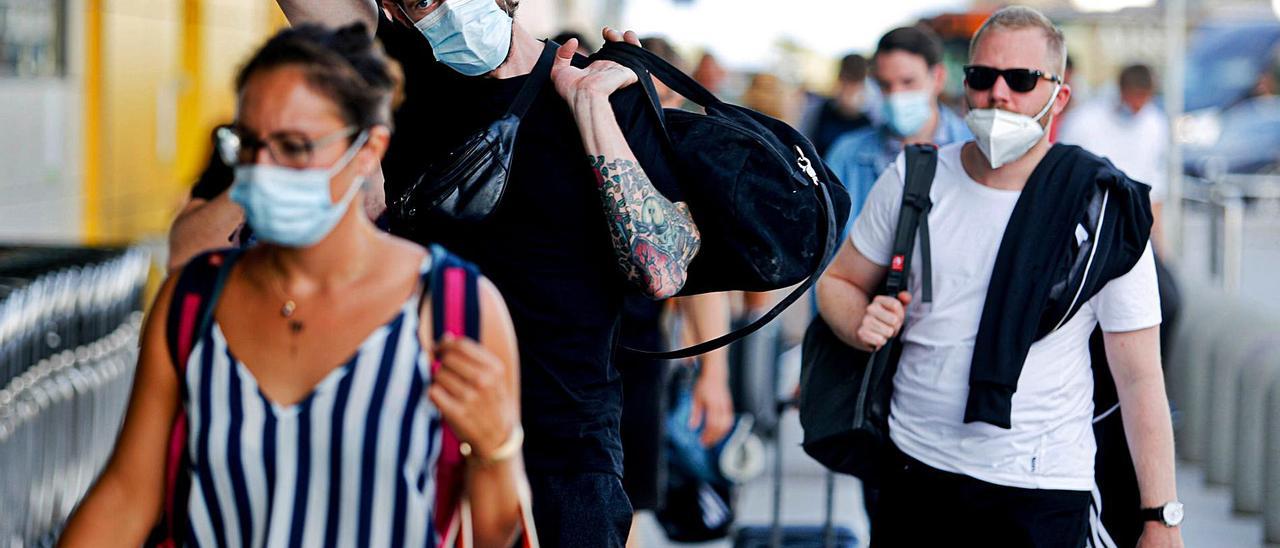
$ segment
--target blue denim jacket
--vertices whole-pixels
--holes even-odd
[[[849,220],[849,227],[861,210],[867,196],[875,182],[886,168],[890,166],[903,151],[903,142],[882,123],[873,126],[848,132],[835,141],[825,157],[827,165],[846,187],[850,196],[852,205]],[[941,146],[973,139],[972,134],[962,119],[948,107],[939,104],[939,123],[933,138],[934,144]]]

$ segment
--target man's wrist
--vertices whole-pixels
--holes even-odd
[[[722,380],[727,379],[728,375],[727,360],[711,358],[704,356],[700,366],[699,378],[707,380]]]
[[[1175,499],[1170,499],[1169,501],[1161,504],[1141,507],[1140,516],[1143,521],[1145,526],[1155,526],[1169,528],[1178,526],[1183,522],[1184,516],[1184,505]]]
[[[613,109],[609,100],[610,95],[587,90],[584,90],[577,93],[569,104],[574,113],[589,114],[602,108],[606,108]]]

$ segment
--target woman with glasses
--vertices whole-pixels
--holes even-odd
[[[475,546],[509,546],[517,533],[523,481],[514,333],[502,298],[486,279],[476,284],[479,341],[449,336],[433,341],[433,300],[439,298],[430,282],[436,265],[466,265],[439,250],[430,251],[378,231],[357,205],[388,144],[391,100],[399,83],[396,71],[360,25],[333,31],[307,25],[280,32],[253,56],[237,79],[238,112],[235,124],[217,130],[218,149],[236,172],[230,198],[241,205],[259,243],[242,252],[220,252],[195,258],[185,269],[220,263],[226,279],[206,296],[211,316],[194,331],[186,360],[170,348],[169,307],[182,307],[189,298],[175,276],[165,283],[148,319],[130,407],[113,458],[66,528],[64,546],[141,545],[155,524],[166,498],[166,464],[172,425],[179,416],[189,432],[182,450],[189,459],[190,496],[175,502],[187,519],[169,532],[181,543],[226,546],[436,546],[448,534],[433,517],[449,486],[436,484],[446,436],[460,443],[467,467],[457,476],[469,507]]]

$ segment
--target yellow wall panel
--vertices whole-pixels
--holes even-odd
[[[179,70],[181,4],[170,1],[134,0],[114,0],[107,3],[102,18],[103,31],[102,170],[102,204],[104,220],[104,236],[111,241],[129,240],[165,233],[179,188],[173,172],[177,146],[177,115],[181,77]]]
[[[262,0],[88,0],[84,5],[92,16],[86,18],[86,41],[84,54],[87,68],[99,67],[99,73],[86,69],[85,132],[85,240],[119,242],[162,236],[209,156],[211,127],[230,121],[234,114],[233,77],[257,45],[286,22],[273,2]]]

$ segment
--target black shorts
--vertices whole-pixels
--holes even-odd
[[[1002,548],[1079,548],[1085,545],[1089,529],[1090,491],[1024,489],[997,485],[930,467],[902,453],[895,448],[881,485],[879,503],[873,521],[872,547],[877,548],[932,546],[998,546]]]

